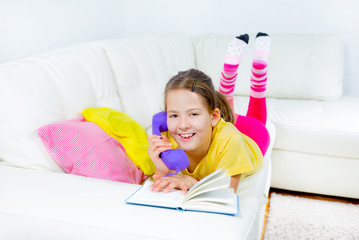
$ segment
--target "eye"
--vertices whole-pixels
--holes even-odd
[[[190,113],[190,116],[196,116],[200,114],[197,113]]]
[[[175,114],[169,114],[169,116],[167,117],[171,118],[175,118],[179,115]]]

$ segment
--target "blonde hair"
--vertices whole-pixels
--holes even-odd
[[[186,71],[181,71],[176,75],[171,78],[166,85],[165,92],[165,100],[164,104],[167,111],[167,105],[166,101],[169,90],[182,89],[186,89],[190,91],[195,92],[201,96],[207,105],[207,109],[210,114],[217,108],[220,110],[221,116],[226,122],[234,123],[234,117],[233,112],[225,96],[220,92],[215,90],[213,83],[210,77],[201,71],[194,69],[190,69]]]

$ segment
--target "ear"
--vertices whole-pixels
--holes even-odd
[[[211,115],[212,128],[213,127],[215,127],[221,118],[220,110],[217,108],[215,108]]]

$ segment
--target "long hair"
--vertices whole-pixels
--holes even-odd
[[[169,90],[182,89],[186,89],[193,92],[198,93],[205,101],[207,105],[207,109],[210,114],[217,108],[220,110],[221,116],[226,122],[234,123],[234,117],[233,112],[225,96],[220,92],[215,90],[213,83],[210,77],[204,73],[198,70],[194,69],[190,69],[186,71],[181,71],[176,75],[171,78],[166,85],[165,92],[165,108],[167,111],[167,106],[166,101]]]

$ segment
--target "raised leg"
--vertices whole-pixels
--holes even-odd
[[[233,110],[233,94],[235,86],[235,82],[237,77],[237,70],[242,56],[247,46],[249,38],[247,34],[243,34],[233,39],[228,48],[225,57],[223,69],[221,76],[219,91],[225,94],[228,101]]]

